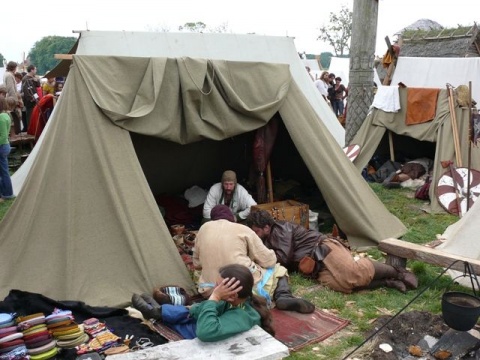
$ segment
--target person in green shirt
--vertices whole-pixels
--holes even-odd
[[[17,100],[11,97],[1,98],[0,99],[0,202],[4,201],[4,199],[9,199],[14,198],[12,183],[9,172],[8,159],[11,149],[9,139],[11,124],[11,118],[8,112],[13,110]]]
[[[198,337],[201,341],[210,342],[223,340],[239,333],[249,330],[255,325],[259,325],[266,331],[273,335],[272,318],[264,298],[254,295],[252,291],[254,282],[253,276],[247,267],[237,264],[231,264],[220,268],[217,284],[209,298],[201,303],[197,303],[189,307],[180,305],[163,304],[159,305],[149,294],[133,294],[132,299],[133,306],[141,312],[144,318],[161,321],[166,325],[176,331],[186,339],[191,339]]]

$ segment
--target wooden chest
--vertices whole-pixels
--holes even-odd
[[[295,223],[304,226],[307,230],[309,227],[309,208],[308,204],[304,204],[293,200],[284,200],[286,201],[281,201],[256,205],[251,207],[251,212],[253,212],[261,210],[265,210],[269,212],[275,220],[283,220]]]

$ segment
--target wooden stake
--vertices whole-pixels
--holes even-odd
[[[393,163],[395,160],[394,149],[393,142],[393,138],[392,131],[388,130],[388,138],[389,142],[390,158]]]
[[[391,44],[388,35],[385,39],[388,48],[388,52],[389,52],[392,58],[392,62],[388,65],[387,73],[383,81],[382,85],[390,85],[392,76],[396,66],[397,58],[393,49],[393,47]]]
[[[450,167],[450,171],[452,178],[453,184],[455,191],[456,200],[458,212],[458,216],[461,218],[462,217],[462,213],[460,197],[458,189],[458,184],[455,177],[457,173],[456,170],[451,162],[450,161],[449,169]]]
[[[468,103],[469,109],[469,115],[468,119],[469,123],[468,140],[467,139],[468,148],[467,167],[468,171],[467,178],[467,198],[466,211],[468,212],[470,208],[470,197],[471,183],[470,185],[471,179],[471,173],[470,169],[471,165],[471,148],[472,144],[470,143],[471,131],[473,131],[472,126],[472,91],[472,83],[473,82],[469,81],[469,99]]]
[[[268,162],[266,170],[266,176],[267,190],[268,200],[270,203],[273,202],[273,184],[272,180],[271,167],[270,162]]]
[[[451,118],[451,123],[453,135],[455,153],[456,161],[456,166],[458,167],[462,167],[461,151],[460,147],[458,130],[457,126],[455,109],[453,93],[452,87],[448,84],[447,85],[448,99],[449,103],[449,107]]]

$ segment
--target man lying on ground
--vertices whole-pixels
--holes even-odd
[[[349,250],[340,241],[313,230],[308,230],[300,225],[284,221],[277,221],[265,210],[250,213],[245,223],[263,240],[265,246],[275,251],[278,262],[284,266],[290,271],[299,271],[306,275],[315,279],[321,284],[339,292],[350,293],[357,290],[384,287],[394,288],[402,292],[417,288],[418,282],[414,274],[404,269],[398,269],[392,266],[366,258],[354,259]]]

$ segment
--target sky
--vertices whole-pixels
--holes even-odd
[[[31,0],[21,1],[25,13],[20,9],[13,9],[11,16],[2,16],[2,26],[3,30],[0,34],[0,52],[6,59],[20,62],[36,42],[47,36],[73,36],[77,39],[79,30],[140,31],[161,31],[167,29],[172,32],[178,31],[178,27],[188,22],[204,22],[210,30],[226,24],[227,32],[243,34],[254,33],[261,35],[269,35],[294,37],[297,51],[316,54],[326,51],[335,52],[329,45],[316,40],[321,26],[328,24],[330,13],[339,11],[342,5],[353,9],[353,0],[320,0],[298,3],[294,1],[252,0],[243,0],[238,2],[213,0],[135,0],[131,1],[119,0],[64,0],[49,4]],[[394,40],[394,33],[422,18],[433,20],[446,27],[455,27],[459,25],[473,25],[474,21],[480,22],[479,0],[440,1],[436,0],[379,0],[376,55],[381,56],[386,52],[385,35]],[[354,0],[358,1],[378,1],[376,0]],[[35,25],[35,15],[38,21]]]

